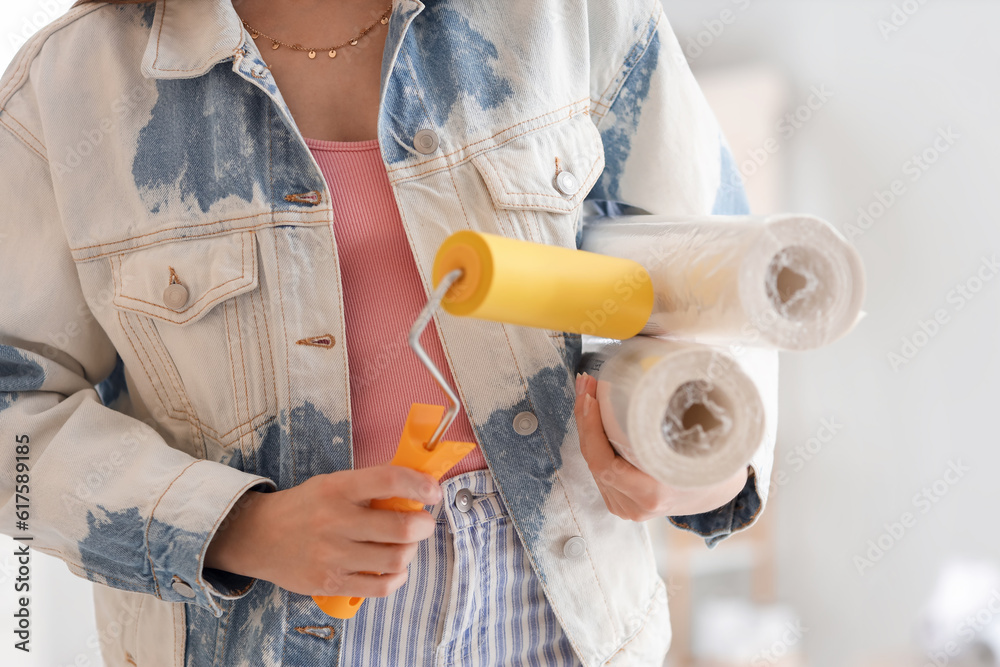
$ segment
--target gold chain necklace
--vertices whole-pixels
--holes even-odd
[[[337,50],[349,45],[356,46],[361,38],[377,26],[387,24],[392,10],[391,5],[373,22],[362,30],[353,38],[335,46],[323,48],[310,48],[297,44],[289,44],[274,38],[249,25],[245,20],[240,19],[255,41],[259,36],[272,41],[271,49],[276,50],[282,46],[295,50],[308,52],[308,58],[315,59],[318,51],[327,51],[329,58],[334,59],[337,55]]]

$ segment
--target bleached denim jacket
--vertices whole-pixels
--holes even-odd
[[[244,491],[288,489],[312,476],[353,467],[341,283],[327,186],[262,57],[229,0],[158,0],[143,5],[80,5],[31,38],[0,80],[0,430],[3,462],[1,531],[15,535],[15,437],[29,436],[31,548],[63,559],[73,573],[100,584],[94,589],[101,644],[107,665],[338,665],[342,622],[325,616],[310,599],[265,582],[201,567],[207,544]],[[539,0],[511,4],[457,0],[394,0],[383,58],[378,139],[404,227],[426,289],[436,248],[452,231],[470,229],[543,243],[579,248],[585,209],[615,210],[620,203],[654,214],[746,213],[744,191],[719,128],[693,78],[658,0]],[[441,315],[436,320],[463,407],[551,605],[584,665],[658,665],[670,642],[667,597],[645,526],[609,514],[579,449],[573,388],[580,336]],[[777,352],[747,350],[739,358],[761,387],[769,423],[744,491],[720,510],[670,520],[713,541],[753,524],[766,502],[775,434]],[[363,373],[392,373],[393,360],[411,353],[404,340],[386,340],[382,362]],[[563,192],[554,183],[557,160],[581,185]],[[535,431],[514,430],[514,416],[528,410],[538,417]],[[582,558],[564,555],[564,542],[578,535],[586,541]],[[296,631],[307,626],[331,626],[329,635]]]

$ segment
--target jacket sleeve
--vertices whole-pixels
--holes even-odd
[[[201,567],[210,540],[241,494],[250,489],[265,491],[277,488],[272,481],[217,462],[197,459],[168,445],[152,426],[104,405],[95,386],[110,387],[117,356],[111,341],[96,321],[84,295],[62,226],[42,133],[23,92],[0,109],[0,282],[4,289],[0,329],[0,532],[25,540],[21,544],[62,559],[74,574],[115,588],[154,595],[166,601],[196,604],[219,616],[223,612],[217,598],[234,599],[248,593],[255,579]]]
[[[588,196],[590,210],[612,215],[622,211],[671,216],[748,214],[749,208],[742,181],[717,121],[693,76],[658,0],[632,17],[630,38],[621,49],[620,68],[607,76],[592,75],[592,117],[599,130],[605,153],[605,170]],[[776,430],[778,351],[735,346],[729,350],[759,389],[765,409],[765,435],[749,465],[747,484],[735,499],[719,509],[697,515],[669,517],[673,524],[703,536],[709,546],[755,523],[766,503],[773,461]]]

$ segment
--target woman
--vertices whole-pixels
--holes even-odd
[[[740,213],[746,202],[718,130],[656,1],[491,3],[376,1],[160,0],[143,3],[82,2],[27,43],[0,82],[0,221],[6,234],[0,271],[10,293],[0,321],[0,424],[30,441],[32,545],[94,582],[103,659],[110,665],[660,664],[670,640],[665,594],[642,521],[662,515],[714,542],[753,523],[766,500],[773,434],[763,443],[748,472],[698,494],[664,487],[615,456],[601,425],[592,378],[575,378],[580,336],[441,316],[421,342],[461,396],[463,411],[444,437],[479,445],[441,481],[387,464],[411,402],[441,403],[444,398],[406,345],[406,333],[426,299],[433,252],[451,232],[468,228],[536,242],[578,247],[584,206],[613,210],[620,202],[656,214]],[[309,595],[368,596],[356,617],[345,622],[323,615]],[[400,513],[368,508],[369,500],[397,496],[423,501],[431,511]],[[15,511],[13,478],[4,488],[4,510]],[[759,376],[774,381],[773,356]]]

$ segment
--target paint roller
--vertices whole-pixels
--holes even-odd
[[[432,273],[435,288],[408,334],[408,344],[447,396],[448,407],[416,403],[411,406],[395,454],[390,464],[412,468],[438,479],[475,447],[475,443],[439,440],[458,414],[460,402],[446,380],[420,345],[419,338],[439,306],[452,314],[540,328],[589,333],[607,338],[628,338],[637,334],[648,321],[654,303],[651,282],[644,268],[634,261],[567,248],[539,244],[463,230],[447,238],[437,253]],[[313,596],[315,603],[330,616],[343,619],[353,618],[365,598],[344,596]],[[417,501],[397,498],[371,501],[371,508],[399,511],[420,511],[424,506]]]

